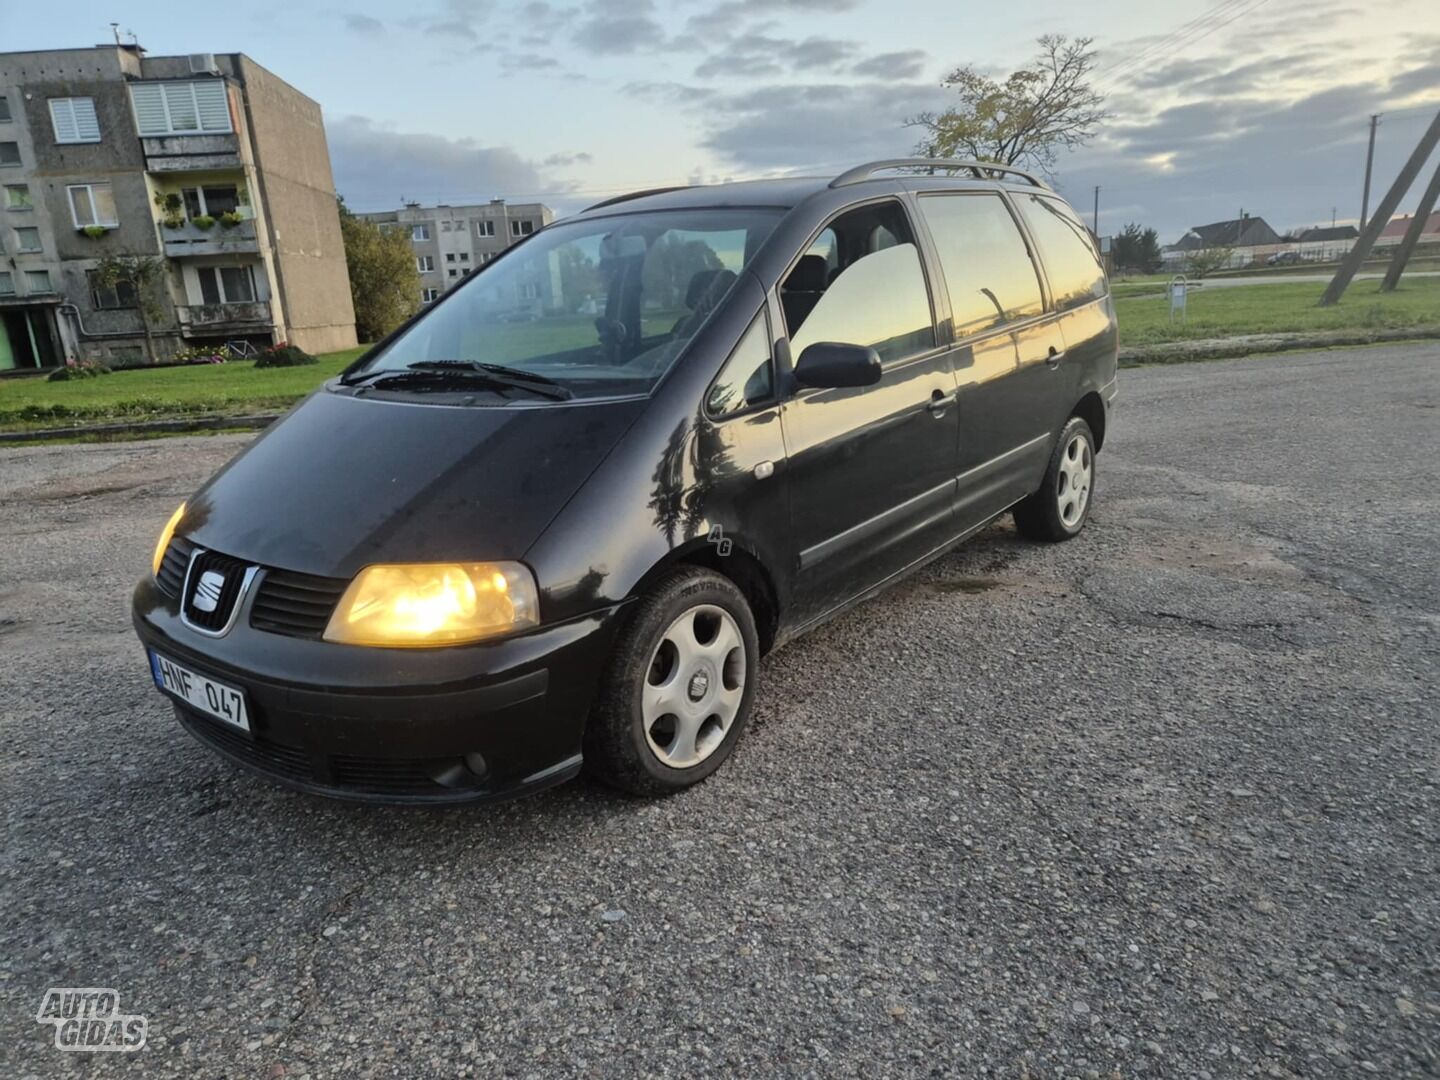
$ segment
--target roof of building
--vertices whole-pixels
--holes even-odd
[[[1260,217],[1248,215],[1242,218],[1195,226],[1174,246],[1179,249],[1190,250],[1208,247],[1243,246],[1280,243],[1282,238]]]
[[[1395,238],[1403,237],[1413,219],[1413,215],[1406,215],[1392,218],[1381,233],[1380,237]],[[1423,233],[1427,234],[1440,232],[1440,211],[1434,211],[1429,217],[1423,229]]]
[[[1342,240],[1358,238],[1358,228],[1352,225],[1317,227],[1301,230],[1295,239],[1299,242],[1309,242]]]

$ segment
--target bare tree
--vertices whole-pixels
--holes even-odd
[[[1108,115],[1103,109],[1104,97],[1090,84],[1095,62],[1091,37],[1070,39],[1062,35],[1046,35],[1037,39],[1040,49],[1033,63],[1010,74],[1002,81],[980,73],[970,66],[961,66],[948,75],[941,85],[958,93],[958,103],[940,114],[923,113],[906,121],[907,125],[924,128],[927,134],[916,147],[926,157],[961,157],[1010,165],[1029,163],[1046,170],[1054,165],[1059,149],[1078,147],[1090,140]]]
[[[1185,265],[1187,272],[1199,278],[1229,267],[1233,257],[1233,248],[1226,246],[1210,246],[1188,252],[1185,257]]]

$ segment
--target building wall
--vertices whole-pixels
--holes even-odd
[[[290,342],[313,353],[353,347],[356,343],[354,314],[321,107],[242,54],[237,58],[245,90],[245,112],[259,197],[264,206],[286,332]]]

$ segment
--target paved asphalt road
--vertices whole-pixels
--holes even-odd
[[[245,440],[242,436],[0,451],[0,779],[0,1077],[399,1078],[588,1075],[1143,1077],[1414,1077],[1440,1074],[1440,535],[1440,346],[1405,346],[1123,372],[1121,410],[1100,464],[1099,500],[1089,531],[1066,546],[1030,546],[1004,522],[876,601],[786,648],[764,663],[758,714],[729,765],[698,790],[661,802],[632,802],[582,782],[524,802],[440,812],[352,807],[286,793],[237,772],[189,740],[152,688],[128,624],[127,594],[168,511]],[[34,1015],[48,986],[113,986],[124,1010],[149,1017],[149,1045],[137,1055],[60,1054]]]

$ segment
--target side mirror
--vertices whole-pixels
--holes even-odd
[[[815,388],[863,387],[878,383],[882,376],[882,364],[874,348],[831,342],[818,342],[808,346],[799,357],[793,374],[800,385]]]

